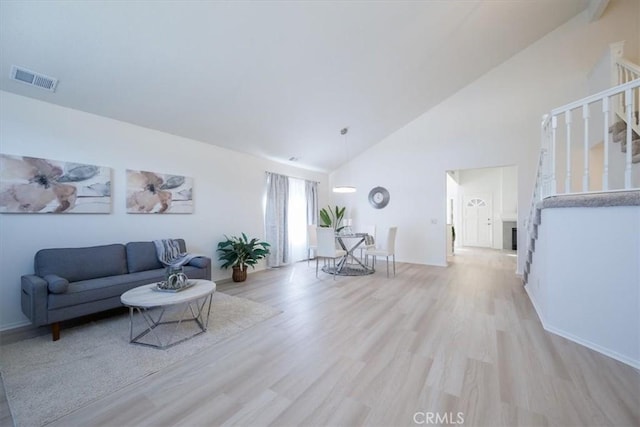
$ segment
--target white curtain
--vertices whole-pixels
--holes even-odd
[[[277,267],[288,263],[290,258],[289,251],[288,225],[289,197],[289,179],[285,176],[267,172],[267,192],[265,216],[265,228],[266,240],[270,245],[270,253],[267,258],[267,265],[270,267]]]
[[[307,224],[313,224],[317,225],[318,211],[319,213],[318,204],[318,183],[311,181],[305,181],[306,208],[307,210]]]

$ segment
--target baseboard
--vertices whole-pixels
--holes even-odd
[[[546,326],[543,324],[545,330],[572,341],[619,361],[636,369],[640,370],[640,360],[636,360],[620,354],[607,348],[575,336],[552,326]]]
[[[225,279],[220,279],[212,280],[218,285],[224,284],[228,283],[230,283],[232,282],[232,278],[223,278]]]
[[[529,291],[529,286],[528,284],[524,286],[524,288],[533,306],[535,311],[539,318],[545,330],[546,330],[544,317],[541,310],[539,308],[535,299]]]
[[[228,276],[230,277],[226,277],[217,279],[213,279],[211,280],[217,284],[215,285],[220,285],[230,283],[234,283],[232,277]],[[257,268],[255,269],[248,269],[247,272],[247,277],[251,276],[253,274],[263,271],[267,270],[267,268]],[[238,282],[241,283],[243,282]]]
[[[0,332],[12,330],[21,327],[29,325],[31,325],[31,322],[27,320],[23,320],[25,321],[14,322],[0,327]]]
[[[539,318],[544,329],[549,332],[564,338],[600,353],[632,367],[636,369],[640,370],[640,360],[633,359],[602,346],[583,339],[572,334],[550,325],[546,322],[535,300],[529,292],[528,286],[525,286],[525,290]]]

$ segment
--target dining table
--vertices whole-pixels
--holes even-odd
[[[349,276],[360,276],[372,274],[375,272],[374,268],[365,264],[355,255],[355,251],[365,242],[368,235],[367,233],[347,233],[349,234],[336,233],[336,242],[346,253],[334,266],[326,265],[321,269],[330,274],[334,274],[334,269],[336,275]]]

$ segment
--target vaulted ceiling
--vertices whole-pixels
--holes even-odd
[[[291,1],[181,1],[21,1],[4,0],[0,2],[0,86],[2,90],[287,163],[289,157],[298,157],[297,166],[329,171],[401,127],[585,9],[588,0],[432,1]],[[60,79],[56,92],[52,93],[8,79],[13,64]],[[349,126],[346,145],[339,129]]]

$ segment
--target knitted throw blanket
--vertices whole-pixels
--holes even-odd
[[[156,249],[157,257],[161,263],[166,266],[177,267],[181,267],[185,265],[194,258],[198,257],[201,255],[186,253],[181,253],[179,245],[177,241],[172,239],[153,240]]]

